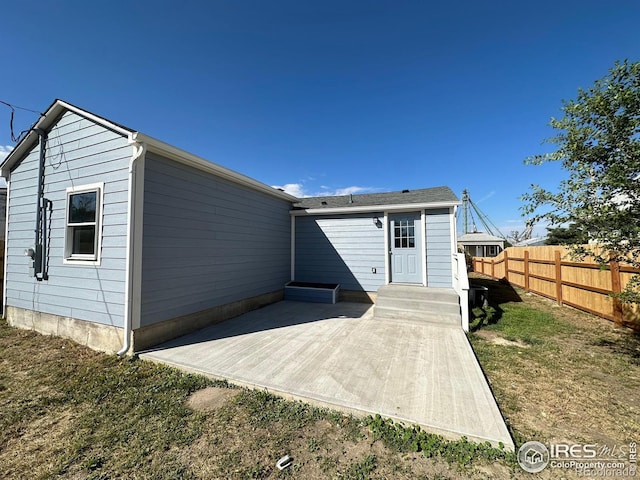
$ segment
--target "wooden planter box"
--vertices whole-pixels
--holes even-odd
[[[339,284],[331,284],[304,282],[290,282],[285,285],[284,299],[294,301],[335,304],[338,300],[339,292]]]

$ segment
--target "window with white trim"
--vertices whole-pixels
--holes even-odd
[[[65,241],[65,259],[69,261],[80,261],[97,262],[99,258],[101,243],[102,196],[103,184],[96,184],[84,186],[67,188],[67,199]]]

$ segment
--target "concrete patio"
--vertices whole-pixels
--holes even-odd
[[[426,430],[452,438],[466,437],[478,441],[488,441],[495,445],[502,442],[507,448],[514,449],[513,443],[490,389],[464,333],[460,327],[411,320],[374,318],[372,305],[342,302],[332,305],[283,301],[180,338],[143,353],[141,357],[247,386],[262,388],[287,397],[356,414],[379,414],[407,424],[418,424]]]

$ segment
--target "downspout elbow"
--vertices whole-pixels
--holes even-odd
[[[144,156],[146,151],[146,145],[135,140],[135,134],[129,137],[129,143],[133,148],[133,153],[129,163],[128,176],[128,208],[126,244],[125,277],[124,315],[123,336],[123,347],[115,354],[120,357],[125,356],[129,351],[131,347],[132,317],[132,308],[133,268],[134,254],[133,250],[134,244],[134,230],[136,222],[135,219],[136,212],[134,211],[136,194],[135,189],[136,184],[135,165],[136,161]]]

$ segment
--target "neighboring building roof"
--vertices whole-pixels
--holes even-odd
[[[28,133],[15,147],[0,166],[0,175],[7,178],[14,166],[22,160],[38,141],[37,129],[47,130],[67,111],[73,112],[123,136],[128,138],[129,143],[145,144],[148,151],[150,151],[205,172],[211,173],[228,180],[292,202],[297,202],[298,198],[256,180],[224,167],[134,130],[87,111],[67,102],[57,99],[52,104],[33,126]]]
[[[343,211],[361,211],[386,210],[391,206],[404,209],[411,207],[419,208],[428,207],[434,208],[460,205],[461,202],[448,186],[382,193],[310,197],[303,198],[294,204],[294,210],[303,211],[307,213],[327,213]]]
[[[492,243],[499,242],[504,243],[505,241],[503,238],[495,236],[482,232],[478,232],[474,233],[470,233],[464,234],[458,237],[457,241],[461,243],[467,243],[482,244],[487,242]]]

